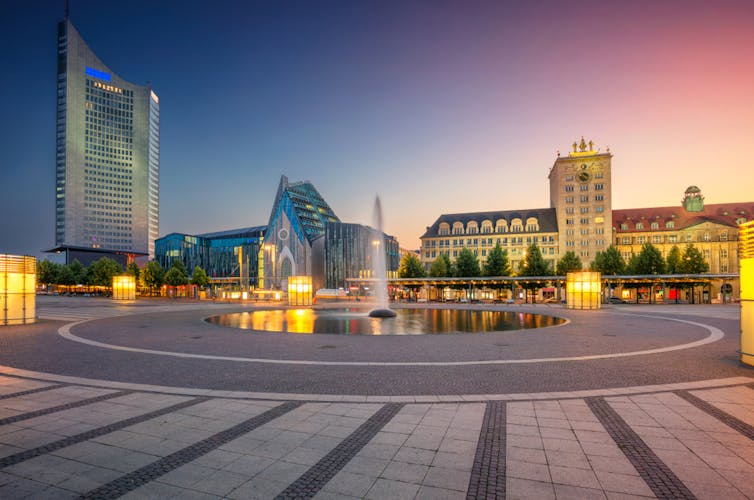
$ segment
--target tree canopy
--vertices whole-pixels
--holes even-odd
[[[546,261],[545,261],[537,244],[531,244],[527,249],[527,253],[521,265],[518,275],[521,276],[548,276],[552,274],[551,265]]]
[[[594,271],[598,271],[603,275],[621,275],[626,273],[626,263],[618,250],[614,245],[610,245],[604,252],[597,252],[595,258],[590,267]]]
[[[209,279],[205,271],[198,265],[194,268],[191,279],[191,283],[199,287],[206,287],[209,283]]]
[[[434,277],[447,277],[451,275],[452,267],[449,258],[446,254],[442,253],[431,263],[429,270],[429,276]]]
[[[700,274],[709,272],[709,265],[705,260],[703,254],[695,247],[689,243],[684,251],[683,255],[678,264],[677,269],[678,273],[683,274]]]
[[[468,248],[462,248],[459,252],[458,256],[455,260],[453,274],[458,277],[475,277],[480,276],[481,272],[479,261],[476,255]]]
[[[666,273],[670,274],[674,274],[679,273],[679,266],[681,259],[681,254],[680,250],[677,245],[674,245],[669,252],[666,258]]]
[[[418,278],[425,277],[426,275],[424,268],[416,254],[412,252],[407,252],[402,258],[399,265],[398,274],[399,278]]]
[[[638,255],[633,256],[629,264],[629,268],[628,272],[631,274],[643,275],[658,274],[663,274],[665,271],[665,262],[659,250],[650,243],[645,243]]]
[[[149,288],[151,290],[161,287],[164,281],[165,272],[159,262],[153,260],[148,262],[141,272],[141,280],[144,286]]]
[[[575,254],[575,252],[569,250],[557,263],[556,270],[556,274],[560,276],[564,276],[571,272],[581,271],[583,269],[583,265],[580,257]]]
[[[174,286],[179,286],[188,284],[188,279],[186,275],[176,266],[172,266],[164,275],[164,281],[167,285]]]
[[[112,286],[113,276],[120,274],[124,271],[118,262],[106,256],[95,261],[89,266],[88,271],[90,278],[91,285],[108,286]]]
[[[511,270],[507,250],[503,250],[498,242],[493,249],[489,251],[484,267],[484,272],[485,276],[510,276]]]

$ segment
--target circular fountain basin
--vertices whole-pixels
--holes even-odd
[[[539,328],[561,324],[566,321],[562,318],[537,314],[509,311],[483,311],[452,309],[397,309],[395,317],[379,318],[370,317],[367,309],[343,308],[345,309],[304,309],[264,310],[226,314],[209,317],[204,320],[209,323],[222,326],[259,331],[311,334],[414,335],[479,333]]]

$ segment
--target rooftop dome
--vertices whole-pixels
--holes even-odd
[[[691,185],[693,186],[689,186],[685,191],[685,194],[690,194],[701,193],[701,189],[699,187],[695,186]]]

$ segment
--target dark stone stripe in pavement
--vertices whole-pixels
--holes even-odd
[[[59,449],[86,441],[160,416],[192,406],[210,399],[207,397],[198,397],[165,408],[113,423],[106,426],[100,427],[41,446],[14,454],[6,457],[0,458],[0,469],[55,451]]]
[[[491,401],[487,403],[479,438],[466,497],[469,500],[481,498],[489,498],[504,499],[506,495],[506,401]]]
[[[684,484],[610,405],[603,397],[591,397],[584,399],[594,414],[655,495],[657,498],[692,499],[696,498]]]
[[[707,402],[698,397],[693,395],[686,391],[675,391],[674,393],[688,402],[729,426],[734,430],[744,435],[750,439],[754,440],[754,427]]]
[[[405,404],[390,403],[385,405],[342,441],[324,457],[303,474],[275,498],[277,499],[291,499],[312,498],[392,419]]]
[[[18,392],[9,394],[1,395],[0,400],[8,399],[47,391],[63,387],[63,385],[57,384],[48,386],[34,389],[32,389]]]
[[[83,406],[127,395],[133,393],[133,391],[120,391],[112,393],[98,396],[78,401],[68,403],[52,407],[15,415],[0,419],[0,425],[5,425],[53,413]]]
[[[81,499],[112,499],[117,498],[178,468],[204,455],[228,442],[269,422],[302,405],[302,402],[287,402],[191,445],[130,473],[124,475],[79,497]]]

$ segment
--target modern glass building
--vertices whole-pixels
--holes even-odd
[[[386,253],[386,269],[389,277],[397,277],[396,272],[400,263],[399,245],[394,237],[381,233],[370,227],[358,224],[346,223],[327,223],[325,233],[321,240],[324,256],[324,288],[334,289],[341,288],[348,288],[348,278],[372,278],[372,248],[375,241],[381,239]]]
[[[164,269],[169,269],[174,259],[182,260],[190,274],[196,266],[201,267],[214,282],[234,282],[245,288],[257,285],[259,251],[264,238],[266,225],[197,235],[173,233],[156,240],[156,259]]]
[[[56,201],[55,238],[57,250],[72,248],[108,250],[116,253],[155,254],[154,244],[159,228],[159,128],[160,120],[159,99],[150,86],[135,85],[121,78],[103,63],[87,45],[67,17],[58,24],[57,67],[56,164]]]

